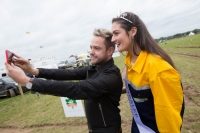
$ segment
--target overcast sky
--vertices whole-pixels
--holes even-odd
[[[5,56],[4,50],[9,50],[25,58],[38,59],[42,57],[49,57],[54,56],[57,58],[68,57],[73,54],[87,53],[91,40],[94,28],[106,28],[111,30],[111,20],[119,14],[120,10],[123,12],[128,11],[135,13],[143,20],[152,36],[156,38],[164,37],[192,30],[200,27],[200,0],[97,0],[24,0],[0,0],[0,69],[4,68]],[[26,34],[26,32],[30,32],[30,34]]]

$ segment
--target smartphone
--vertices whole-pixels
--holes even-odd
[[[10,50],[5,50],[6,58],[7,63],[11,64],[13,61],[13,56],[12,52],[8,51]]]

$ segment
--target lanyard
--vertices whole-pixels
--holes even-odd
[[[141,133],[155,133],[154,131],[145,125],[143,124],[141,120],[135,104],[134,102],[128,86],[128,82],[127,79],[125,79],[126,89],[127,94],[131,110],[133,116],[136,124],[138,128],[138,129],[140,132]]]

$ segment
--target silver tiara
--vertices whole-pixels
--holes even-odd
[[[124,18],[128,15],[125,13],[123,13],[118,17],[121,18],[131,23],[133,23],[133,22],[129,20],[126,18]]]

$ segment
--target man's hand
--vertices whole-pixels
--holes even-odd
[[[29,61],[19,56],[14,53],[13,54],[15,58],[14,59],[14,64],[22,69],[23,69],[23,71],[30,73],[32,69],[31,65]]]
[[[29,61],[19,56],[14,53],[13,54],[15,58],[14,59],[14,64],[19,67],[25,72],[29,73],[30,74],[34,74],[32,75],[38,76],[39,72],[38,69],[36,69],[32,68],[32,67]]]
[[[14,81],[23,86],[25,86],[28,81],[29,83],[30,78],[25,75],[24,71],[20,68],[16,66],[12,63],[11,64],[11,65],[6,62],[5,61],[6,70],[9,77],[11,77]]]
[[[124,86],[122,89],[122,94],[126,93],[126,88]]]

